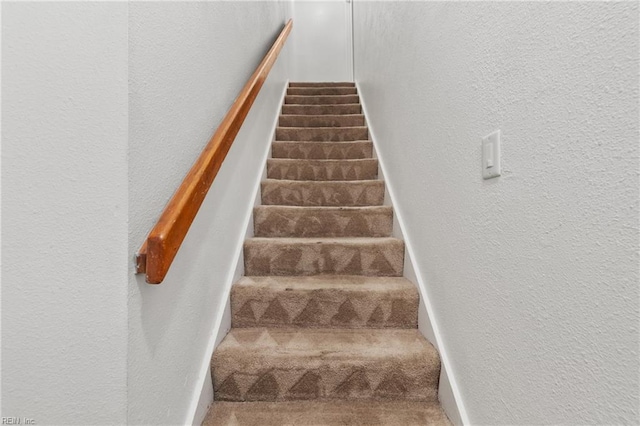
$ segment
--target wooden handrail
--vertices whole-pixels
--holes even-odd
[[[204,199],[246,117],[280,52],[292,28],[293,24],[291,18],[285,26],[269,51],[243,88],[207,145],[198,158],[167,205],[136,256],[136,273],[146,273],[146,281],[151,284],[158,284],[162,282]]]

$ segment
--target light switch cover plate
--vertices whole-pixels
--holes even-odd
[[[489,179],[497,177],[501,175],[501,135],[500,130],[497,130],[482,138],[482,173],[484,179]]]

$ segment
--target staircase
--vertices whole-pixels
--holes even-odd
[[[417,329],[419,295],[414,285],[403,277],[404,241],[391,237],[393,214],[391,206],[383,206],[384,182],[378,179],[378,167],[354,83],[290,83],[267,165],[267,178],[261,185],[262,204],[254,209],[254,236],[244,243],[245,276],[233,286],[231,296],[232,328],[216,350],[211,361],[215,400],[203,425],[445,425],[449,422],[439,405],[437,392],[440,368],[439,354]]]

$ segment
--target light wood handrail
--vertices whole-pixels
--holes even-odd
[[[158,284],[162,282],[206,195],[246,117],[280,52],[294,24],[290,18],[271,48],[243,88],[207,145],[202,152],[163,211],[158,221],[152,229],[136,256],[136,273],[145,273],[147,283]]]

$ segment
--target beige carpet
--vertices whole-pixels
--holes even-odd
[[[393,399],[435,401],[440,365],[438,354],[416,329],[345,329],[271,328],[234,328],[217,348],[212,364],[214,384],[218,400],[237,401],[316,400],[345,400]]]
[[[313,180],[317,181],[332,180],[338,181],[351,180],[369,180],[376,179],[378,174],[378,167],[377,160],[373,159],[347,159],[341,160],[325,159],[321,160],[311,159],[296,159],[288,158],[286,159],[269,159],[267,162],[267,178],[272,179],[305,180]]]
[[[371,158],[373,149],[372,142],[368,141],[336,142],[307,142],[303,144],[299,142],[277,141],[272,144],[272,154],[274,158],[307,159],[352,159]]]
[[[393,214],[391,206],[335,207],[307,207],[291,206],[263,205],[254,208],[254,225],[256,237],[390,237],[393,223]]]
[[[318,104],[314,105],[308,104],[287,104],[283,105],[282,112],[283,115],[297,114],[298,115],[316,115],[320,114],[322,115],[351,114],[361,114],[361,106],[358,102],[351,104]]]
[[[315,206],[363,206],[382,205],[384,200],[384,182],[379,180],[362,180],[337,182],[333,181],[301,181],[287,180],[267,179],[261,183],[262,199],[263,205]]]
[[[378,167],[354,83],[291,83],[286,96],[261,191],[262,204],[254,209],[254,236],[244,243],[245,276],[233,285],[231,296],[231,330],[217,348],[211,362],[215,401],[203,424],[211,425],[449,425],[449,421],[437,401],[440,361],[437,351],[417,330],[419,296],[414,284],[402,277],[404,266],[404,242],[392,236],[393,210],[384,204],[384,182],[378,179]]]
[[[359,103],[359,99],[358,95],[336,95],[327,94],[323,95],[314,96],[302,95],[285,95],[285,104],[306,105],[324,105],[347,104],[355,104]]]
[[[320,402],[300,401],[298,402],[263,402],[243,403],[219,402],[214,405],[204,422],[204,426],[236,425],[255,426],[313,426],[324,425],[359,426],[415,426],[420,425],[437,426],[450,424],[439,404],[430,402],[394,401],[354,401],[346,402],[342,401]]]
[[[344,115],[332,115],[328,114],[322,115],[286,115],[282,114],[279,120],[279,127],[350,127],[365,126],[365,122],[364,115],[360,114]]]
[[[327,276],[293,277],[244,277],[233,287],[231,297],[232,327],[279,327],[332,328],[417,328],[419,295],[413,284],[404,278],[351,276]]]

